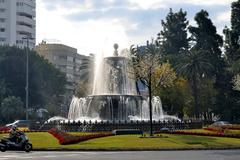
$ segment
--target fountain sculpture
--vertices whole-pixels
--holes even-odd
[[[131,73],[132,69],[130,61],[128,57],[120,55],[118,51],[118,45],[114,43],[114,51],[113,56],[102,57],[98,59],[95,64],[95,68],[93,88],[92,94],[84,98],[73,97],[69,110],[68,119],[75,120],[106,120],[111,121],[115,120],[119,121],[138,120],[149,120],[149,108],[147,100],[143,97],[137,94],[136,85],[134,77]],[[153,120],[163,120],[164,118],[161,101],[159,97],[153,97]]]

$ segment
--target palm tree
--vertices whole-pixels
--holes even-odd
[[[184,52],[181,57],[177,63],[176,68],[177,73],[182,75],[186,77],[188,80],[190,84],[192,90],[194,101],[194,105],[195,117],[198,118],[199,118],[199,86],[201,79],[209,75],[213,69],[213,67],[206,55],[206,53],[202,50],[198,50],[194,48],[190,49],[192,50],[186,51]]]

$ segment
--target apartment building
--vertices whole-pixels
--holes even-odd
[[[41,55],[51,62],[57,68],[61,71],[66,74],[67,79],[67,83],[66,87],[67,91],[66,96],[68,100],[71,99],[74,94],[74,90],[76,89],[77,85],[82,79],[83,78],[82,73],[80,70],[81,65],[84,59],[90,58],[88,57],[77,53],[77,49],[61,44],[48,44],[45,42],[43,42],[36,46],[36,51]]]
[[[27,42],[26,37],[32,37],[29,41],[29,48],[33,49],[35,47],[36,23],[36,0],[0,0],[0,45],[8,45],[12,46],[15,45],[22,48],[27,46]]]

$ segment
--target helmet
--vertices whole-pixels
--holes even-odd
[[[10,128],[14,131],[18,130],[17,129],[17,126],[16,125],[12,125],[12,128]]]

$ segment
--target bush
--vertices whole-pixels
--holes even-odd
[[[7,122],[12,122],[17,119],[22,119],[24,116],[24,112],[23,103],[19,97],[18,97],[11,96],[4,99],[3,100],[1,104],[0,109],[1,120],[6,123]]]

